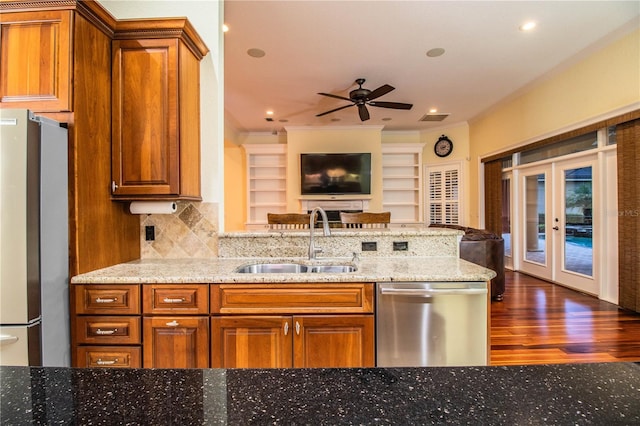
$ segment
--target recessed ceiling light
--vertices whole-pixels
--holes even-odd
[[[248,50],[247,49],[247,54],[252,57],[256,58],[260,58],[264,57],[266,53],[262,50],[257,48],[252,48]]]
[[[223,32],[225,32],[225,33],[229,31],[229,28],[227,24],[223,24],[222,27]]]
[[[526,22],[519,27],[520,31],[529,31],[533,30],[536,26],[536,22],[532,21],[528,21],[530,22]]]
[[[266,113],[268,115],[272,115],[275,113],[271,110],[267,110]]]
[[[444,54],[445,53],[445,49],[441,48],[434,48],[427,51],[426,55],[429,57],[438,57]]]
[[[429,113],[436,113],[438,110],[435,108],[433,108],[429,110]]]

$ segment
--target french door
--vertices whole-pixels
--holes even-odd
[[[598,226],[598,217],[594,218],[594,207],[597,196],[597,162],[596,155],[577,159],[559,161],[521,169],[519,178],[522,203],[519,210],[521,235],[520,242],[520,270],[587,293],[596,295],[600,292],[597,277],[597,264],[594,260],[594,239],[598,235],[593,228]]]

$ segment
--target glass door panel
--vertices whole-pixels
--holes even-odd
[[[555,242],[554,247],[554,261],[553,280],[577,290],[595,295],[599,294],[599,287],[596,280],[595,259],[598,245],[595,241],[598,221],[594,214],[595,198],[596,194],[597,171],[595,156],[585,159],[559,162],[555,164],[554,179],[557,183],[556,199],[554,203],[558,214],[554,213],[553,234]]]
[[[526,247],[525,254],[525,259],[529,261],[541,264],[546,264],[546,249],[545,245],[546,239],[544,219],[546,215],[545,206],[545,195],[546,191],[545,184],[545,173],[525,177],[526,222],[525,233]]]
[[[564,170],[565,233],[564,238],[564,270],[589,276],[593,276],[593,239],[592,216],[593,207],[592,196],[593,192],[592,173],[592,167],[584,167]]]
[[[519,179],[521,183],[522,205],[520,211],[520,221],[522,230],[520,256],[522,260],[520,264],[523,271],[545,279],[551,279],[552,274],[550,254],[546,220],[549,215],[548,209],[551,209],[550,186],[551,165],[536,167],[523,171]]]

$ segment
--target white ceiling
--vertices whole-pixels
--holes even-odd
[[[471,119],[507,97],[558,68],[574,62],[637,27],[640,19],[640,1],[347,1],[268,1],[226,0],[224,20],[230,29],[225,35],[225,115],[228,122],[240,132],[277,132],[288,126],[384,125],[384,130],[419,130],[447,126]],[[368,107],[371,119],[361,123],[355,106],[321,117],[314,117],[318,113],[350,104],[346,101],[318,95],[322,92],[348,97],[359,77],[366,78],[365,88],[372,90],[384,84],[395,86],[395,90],[376,100],[414,104],[410,111]],[[449,115],[444,121],[427,123],[418,120],[432,108]],[[527,20],[537,21],[537,28],[529,33],[519,32],[519,26]],[[445,54],[436,58],[427,57],[426,52],[433,48],[445,48]],[[262,49],[267,55],[258,59],[246,54],[250,48]],[[274,110],[273,123],[265,120],[267,110]]]

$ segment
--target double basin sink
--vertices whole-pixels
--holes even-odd
[[[256,263],[239,267],[233,272],[240,273],[258,274],[265,273],[342,273],[355,272],[358,267],[351,265],[328,264],[314,265],[308,265],[297,263]]]

